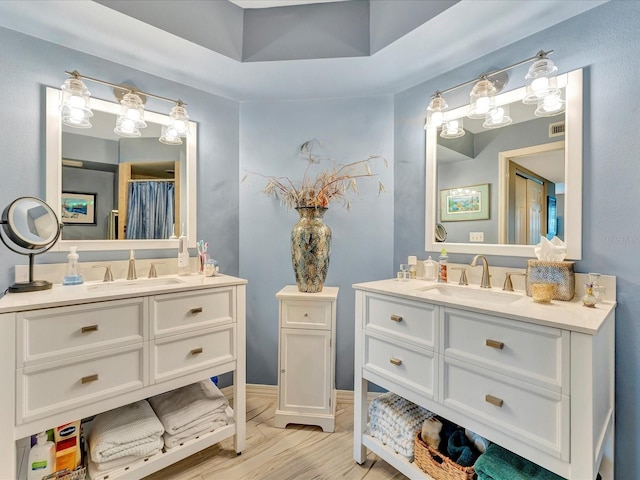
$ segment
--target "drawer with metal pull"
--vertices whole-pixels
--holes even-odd
[[[327,330],[331,329],[332,309],[332,301],[325,302],[316,300],[310,301],[285,299],[281,301],[281,328],[294,328],[317,329]]]
[[[234,349],[235,339],[235,324],[227,324],[198,332],[157,339],[151,347],[151,382],[156,383],[178,377],[201,370],[235,361],[236,353]]]
[[[470,417],[563,460],[568,460],[569,444],[570,397],[542,388],[450,358],[444,358],[443,364],[442,401],[444,405]]]
[[[446,356],[463,360],[475,365],[481,365],[494,371],[558,392],[569,392],[569,368],[570,340],[568,331],[524,322],[450,308],[444,308],[440,352]]]
[[[415,392],[428,398],[433,398],[436,378],[436,355],[431,351],[416,348],[410,345],[390,341],[385,337],[374,332],[365,335],[364,342],[364,359],[363,368],[397,384],[400,384]]]
[[[366,298],[365,328],[367,332],[373,331],[383,334],[391,335],[401,341],[409,343],[422,348],[433,350],[436,333],[439,306],[394,297],[377,295],[372,293],[367,293]]]
[[[235,306],[234,291],[232,287],[210,290],[194,291],[154,296],[150,301],[151,334],[155,338],[184,333],[192,331],[235,322]]]
[[[17,424],[39,419],[50,415],[123,394],[143,387],[147,384],[145,363],[144,358],[147,354],[147,342],[141,344],[111,349],[103,352],[78,356],[68,360],[61,360],[16,370],[16,406]]]
[[[68,358],[102,349],[144,342],[148,337],[146,320],[146,298],[131,299],[103,302],[22,312],[18,314],[17,367],[39,364],[59,359]]]

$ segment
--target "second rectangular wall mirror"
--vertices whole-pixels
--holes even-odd
[[[540,236],[561,238],[567,246],[567,259],[581,259],[582,211],[582,69],[557,76],[559,86],[563,91],[567,106],[564,115],[537,117],[533,115],[536,105],[523,105],[524,87],[496,95],[496,106],[509,106],[513,123],[503,128],[483,129],[483,121],[464,118],[465,135],[459,138],[442,139],[437,128],[429,126],[426,131],[426,251],[439,251],[444,247],[451,253],[458,253],[534,257],[534,245],[540,242]],[[446,112],[446,121],[465,117],[470,109],[468,105]],[[474,194],[481,205],[476,214],[461,213]],[[440,225],[446,230],[446,242],[439,242],[442,238]]]

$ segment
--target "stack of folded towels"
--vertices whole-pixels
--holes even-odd
[[[491,444],[483,455],[480,456],[475,465],[475,471],[479,480],[563,480],[561,477],[503,448],[496,444]]]
[[[369,407],[370,429],[371,435],[378,439],[399,454],[412,461],[414,454],[414,438],[417,431],[421,430],[424,421],[433,416],[431,412],[393,393],[389,392],[381,395],[372,401]]]
[[[165,448],[170,449],[203,434],[224,426],[228,423],[226,411],[229,406],[227,399],[211,381],[209,379],[152,397],[148,400],[165,430],[163,435]]]
[[[98,415],[93,420],[88,438],[90,457],[89,465],[90,477],[97,477],[96,471],[103,472],[131,464],[140,459],[145,458],[160,452],[163,446],[163,426],[146,400],[142,400]]]

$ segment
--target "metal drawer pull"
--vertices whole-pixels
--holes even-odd
[[[497,340],[486,339],[486,346],[498,349],[502,349],[504,348],[504,344],[503,342],[495,341]]]
[[[192,355],[197,355],[203,353],[203,348],[197,348],[190,351],[191,356]]]
[[[99,379],[98,374],[95,374],[91,375],[84,377],[81,378],[81,383],[84,384],[90,383],[98,380]]]
[[[96,331],[98,331],[98,325],[93,325],[89,326],[86,326],[81,328],[81,333],[86,333]]]
[[[401,322],[403,319],[403,317],[399,315],[391,315],[390,319],[395,322]]]
[[[489,403],[498,407],[502,407],[504,402],[503,401],[503,400],[497,397],[496,397],[489,394],[485,395],[485,401]]]
[[[189,313],[192,314],[202,313],[203,311],[203,307],[198,307],[196,308],[192,308]]]
[[[402,364],[402,360],[398,359],[394,357],[393,357],[391,358],[390,359],[390,363],[394,365],[399,366]]]

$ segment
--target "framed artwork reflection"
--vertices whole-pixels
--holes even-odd
[[[484,220],[489,219],[489,184],[475,185],[445,189],[440,190],[440,221],[444,222],[449,221],[461,221]]]
[[[71,192],[67,191],[62,193],[61,204],[61,215],[63,224],[68,225],[96,225],[96,193]]]

